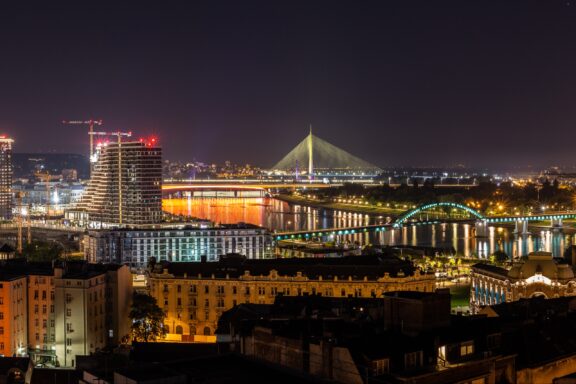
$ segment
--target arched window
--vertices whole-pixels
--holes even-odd
[[[204,332],[203,332],[205,336],[209,336],[211,333],[211,331],[209,327],[205,327],[204,330]]]
[[[177,334],[182,335],[183,333],[183,327],[179,325],[177,327],[176,325],[175,332]]]
[[[190,328],[190,335],[195,335],[196,333],[196,329],[195,327],[191,325]]]
[[[163,327],[166,333],[170,333],[170,330],[168,325],[164,324]]]

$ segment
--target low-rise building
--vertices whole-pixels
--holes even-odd
[[[576,295],[576,279],[572,267],[566,260],[553,258],[550,252],[532,252],[526,258],[515,263],[509,268],[500,267],[487,264],[476,264],[472,266],[470,303],[472,313],[477,313],[482,307],[497,304],[516,301],[520,299],[541,296],[547,298],[555,298]]]
[[[12,273],[8,271],[2,271],[0,274],[0,356],[25,356],[27,353],[28,335],[27,328],[27,297],[26,276]]]
[[[254,260],[238,255],[226,255],[217,262],[183,263],[162,262],[153,266],[148,275],[149,292],[167,313],[165,324],[169,339],[187,341],[215,341],[214,333],[220,314],[241,303],[272,304],[278,295],[291,296],[318,295],[329,297],[356,297],[373,298],[382,297],[386,292],[400,290],[426,292],[432,292],[435,288],[435,275],[422,272],[411,263],[391,255],[379,255],[353,256],[338,258],[311,258]]]
[[[261,259],[271,256],[273,251],[272,237],[267,229],[249,224],[236,224],[234,225],[221,225],[217,227],[205,228],[188,226],[165,228],[114,229],[89,231],[82,242],[86,260],[96,262],[127,264],[134,268],[144,268],[153,256],[157,261],[182,262],[200,262],[203,257],[210,261],[217,261],[220,256],[229,253],[241,253],[252,259]]]
[[[496,319],[450,316],[450,294],[446,291],[436,292],[391,292],[380,298],[328,298],[315,296],[301,297],[278,297],[273,305],[253,305],[245,311],[241,311],[242,305],[226,313],[219,324],[218,336],[225,334],[233,351],[250,358],[321,380],[342,383],[400,383],[421,384],[462,383],[487,384],[516,382],[514,355],[502,352],[501,333]],[[411,327],[404,327],[406,320]]]
[[[54,303],[54,275],[52,266],[46,263],[30,264],[24,272],[27,277],[27,285],[28,307],[27,311],[28,323],[28,353],[36,364],[41,364],[50,363],[55,361],[55,324],[56,309]]]
[[[101,349],[106,345],[107,333],[105,325],[105,306],[106,278],[105,273],[98,271],[67,271],[59,268],[55,270],[54,279],[55,305],[57,309],[55,318],[56,352],[60,366],[75,366],[75,355],[87,355]]]
[[[0,260],[4,260],[14,258],[15,256],[16,251],[13,247],[6,243],[4,243],[0,248]]]
[[[108,346],[117,345],[123,337],[128,336],[130,331],[130,321],[128,316],[132,294],[131,274],[127,266],[90,264],[82,262],[42,263],[28,263],[22,260],[10,260],[4,262],[0,267],[4,272],[6,282],[0,281],[0,354],[9,355],[29,355],[35,364],[70,367],[75,365],[76,355],[86,355]],[[5,352],[1,351],[4,342]]]

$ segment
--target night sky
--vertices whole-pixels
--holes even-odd
[[[319,136],[379,166],[402,165],[526,165],[576,164],[576,2],[551,0],[416,1],[412,0],[348,1],[232,1],[192,2],[187,5],[157,1],[154,6],[140,2],[109,7],[95,1],[57,7],[0,6],[0,130],[16,138],[16,152],[88,152],[88,140],[82,127],[60,125],[62,119],[103,118],[106,130],[127,130],[159,137],[167,159],[218,162],[228,160],[271,167],[306,135],[310,122]]]

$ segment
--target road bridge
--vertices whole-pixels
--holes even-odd
[[[514,233],[521,234],[528,234],[528,223],[532,221],[550,221],[553,228],[561,228],[565,219],[576,219],[576,211],[551,212],[531,215],[493,216],[486,216],[470,207],[462,204],[450,202],[435,202],[433,203],[425,204],[409,210],[397,216],[395,220],[385,225],[372,225],[353,227],[324,229],[318,230],[274,233],[276,240],[301,239],[307,239],[325,236],[347,235],[368,232],[378,232],[408,226],[436,224],[446,222],[473,222],[476,237],[488,237],[488,226],[491,224],[506,223],[515,225]],[[450,211],[460,211],[467,214],[469,218],[429,218],[430,214],[434,215],[437,208],[446,209]],[[422,219],[422,215],[426,215],[426,219]]]
[[[376,187],[386,185],[393,187],[398,187],[402,184],[392,184],[377,182],[370,180],[363,179],[353,180],[342,180],[326,182],[304,180],[300,181],[276,179],[268,179],[264,180],[256,179],[227,179],[197,180],[181,181],[168,179],[163,181],[162,191],[167,192],[206,190],[265,190],[267,191],[279,189],[321,189],[341,186],[345,183],[352,183],[362,185],[366,187]],[[465,188],[476,187],[476,184],[439,184],[434,188]]]
[[[162,189],[165,192],[181,191],[204,190],[263,190],[267,191],[273,189],[285,189],[308,188],[313,189],[328,188],[334,186],[338,186],[343,184],[308,183],[284,183],[264,182],[260,183],[254,182],[225,181],[219,182],[212,180],[211,181],[207,181],[179,183],[169,183],[163,184]]]

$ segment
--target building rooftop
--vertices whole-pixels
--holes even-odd
[[[419,272],[410,261],[404,260],[392,255],[374,255],[352,256],[329,258],[285,258],[263,259],[248,259],[243,256],[235,254],[223,256],[218,262],[182,262],[176,263],[164,262],[154,265],[154,273],[162,273],[164,269],[169,274],[177,277],[198,278],[196,277],[210,278],[213,274],[215,278],[237,278],[249,272],[251,276],[268,276],[273,270],[277,272],[279,276],[296,276],[298,272],[310,279],[316,279],[321,276],[325,279],[347,279],[351,277],[356,280],[366,278],[372,280],[381,278],[387,274],[391,277],[401,277],[414,275]]]
[[[0,360],[0,375],[6,375],[11,369],[16,368],[20,369],[22,372],[26,372],[28,370],[30,362],[30,358],[24,357],[2,357]]]
[[[552,280],[569,280],[574,279],[574,272],[571,266],[564,259],[558,258],[553,258],[551,253],[539,251],[531,253],[526,257],[512,265],[510,269],[505,268],[483,263],[478,263],[472,266],[475,271],[484,271],[505,278],[513,280],[526,279],[537,274],[540,274]]]
[[[15,253],[15,249],[13,247],[6,243],[4,243],[0,248],[0,253]]]
[[[26,276],[30,275],[49,276],[53,276],[55,267],[64,269],[63,278],[76,279],[84,279],[93,277],[97,275],[103,274],[109,271],[115,271],[122,267],[122,265],[116,264],[100,264],[88,263],[85,261],[68,261],[56,260],[52,262],[29,262],[23,258],[4,260],[0,261],[0,276]]]
[[[171,223],[165,222],[146,225],[133,225],[129,227],[101,229],[93,229],[88,232],[92,234],[116,232],[122,233],[143,232],[155,232],[178,231],[191,230],[191,231],[242,230],[259,230],[268,231],[268,229],[253,224],[247,223],[223,224],[216,225],[203,219],[199,219],[192,222],[178,223]],[[207,227],[198,226],[209,222],[211,225]]]

